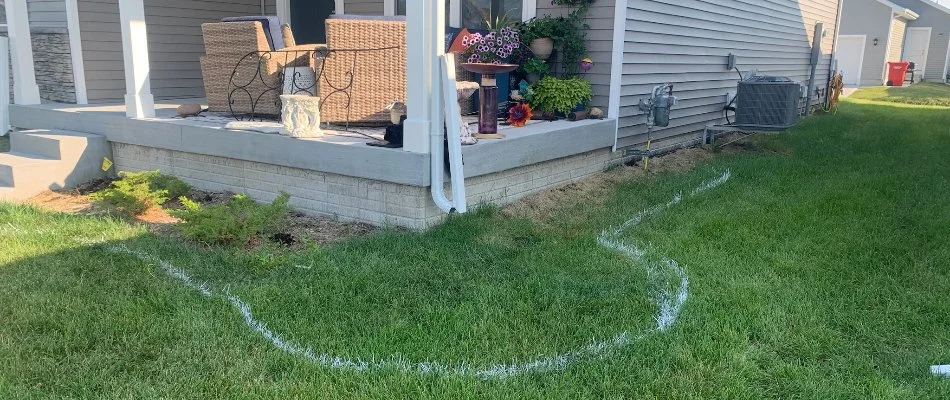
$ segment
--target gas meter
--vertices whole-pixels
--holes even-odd
[[[664,84],[654,87],[650,99],[641,99],[639,105],[639,109],[647,115],[647,128],[651,129],[654,127],[665,127],[669,126],[671,109],[677,102],[677,98],[673,94],[673,84]]]

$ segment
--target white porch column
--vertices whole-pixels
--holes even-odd
[[[155,116],[154,101],[151,91],[150,82],[150,72],[144,6],[143,0],[119,0],[120,17],[126,86],[125,102],[128,118],[147,118]]]
[[[431,58],[433,52],[430,48],[431,41],[427,36],[432,34],[431,27],[433,0],[407,0],[406,33],[407,71],[407,118],[404,125],[404,150],[419,153],[428,153],[430,149],[429,141],[430,113],[430,101],[432,97],[432,83],[434,79],[433,75]]]
[[[27,105],[40,103],[39,89],[36,81],[27,6],[26,0],[7,0],[5,6],[12,61],[12,67],[14,79],[14,95],[15,103]]]

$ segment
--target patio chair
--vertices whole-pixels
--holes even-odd
[[[206,23],[201,26],[205,45],[205,56],[200,58],[201,67],[209,109],[215,112],[230,112],[236,114],[250,114],[254,116],[280,116],[281,104],[283,68],[293,66],[309,66],[315,69],[319,68],[320,59],[312,53],[325,45],[294,45],[282,48],[284,40],[274,38],[271,31],[266,34],[261,21],[236,21],[229,22]]]
[[[323,65],[323,75],[320,79],[321,107],[321,118],[324,122],[339,123],[352,123],[360,125],[386,125],[391,123],[390,104],[406,101],[406,30],[405,16],[368,16],[343,14],[330,16],[326,21],[327,46],[330,52]],[[461,87],[467,86],[466,80],[472,80],[472,74],[459,68],[457,74]],[[467,98],[461,102],[463,113],[471,112],[473,108],[471,100]]]

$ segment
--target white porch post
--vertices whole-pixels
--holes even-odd
[[[27,6],[26,0],[7,0],[5,6],[12,61],[12,67],[14,79],[14,98],[16,103],[25,105],[40,104],[39,88],[36,81]]]
[[[407,71],[407,118],[404,125],[404,150],[419,153],[426,153],[430,152],[429,130],[431,118],[430,113],[430,103],[432,96],[432,84],[435,79],[431,61],[433,49],[429,49],[433,40],[427,37],[433,33],[431,20],[433,4],[433,0],[407,0],[406,33]]]
[[[126,87],[125,100],[128,118],[147,118],[155,116],[154,101],[151,91],[150,82],[150,72],[144,6],[143,0],[119,0],[120,16]]]

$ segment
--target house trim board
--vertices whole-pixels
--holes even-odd
[[[611,72],[609,85],[608,104],[607,116],[618,121],[618,125],[615,131],[615,138],[613,147],[613,151],[617,151],[617,142],[619,139],[619,125],[623,70],[623,61],[625,42],[626,26],[627,0],[616,0],[614,10],[614,21],[612,42]]]
[[[923,71],[922,76],[926,73],[930,47],[930,43],[932,42],[932,27],[908,27],[905,33],[905,37],[904,48],[902,51],[902,59],[906,59],[906,56],[904,56],[903,52],[906,51],[907,42],[910,36],[910,31],[926,31],[927,42],[924,48],[924,54],[922,58],[922,66],[915,66],[919,69]]]
[[[946,55],[945,66],[943,76],[943,81],[946,83],[950,83],[950,81],[947,76],[950,72],[950,42],[948,42],[947,54]]]
[[[835,69],[839,69],[836,60],[837,61],[838,42],[840,37],[840,32],[843,6],[844,4],[844,0],[839,0],[837,5],[835,29],[831,53],[831,62],[829,66],[829,86],[831,77],[836,73]]]
[[[843,37],[846,38],[854,38],[861,37],[861,49],[859,61],[858,65],[857,78],[857,84],[860,86],[861,83],[865,58],[866,47],[867,43],[867,35],[863,34],[859,35],[839,35],[838,38],[839,39]]]
[[[28,13],[26,0],[7,0],[5,4],[7,20],[7,30],[10,43],[10,50],[14,80],[14,100],[16,104],[41,104],[39,88],[36,82],[34,64],[31,35],[29,25]]]
[[[78,0],[65,0],[68,33],[74,85],[75,93],[75,97],[77,104],[88,104],[88,100],[82,46],[80,23],[78,8]]]
[[[887,82],[887,63],[889,62],[888,57],[889,50],[891,47],[893,39],[893,33],[895,21],[895,16],[892,12],[890,19],[888,33],[888,37],[885,49],[885,56],[883,62],[881,74],[881,79],[880,84],[883,85]]]

